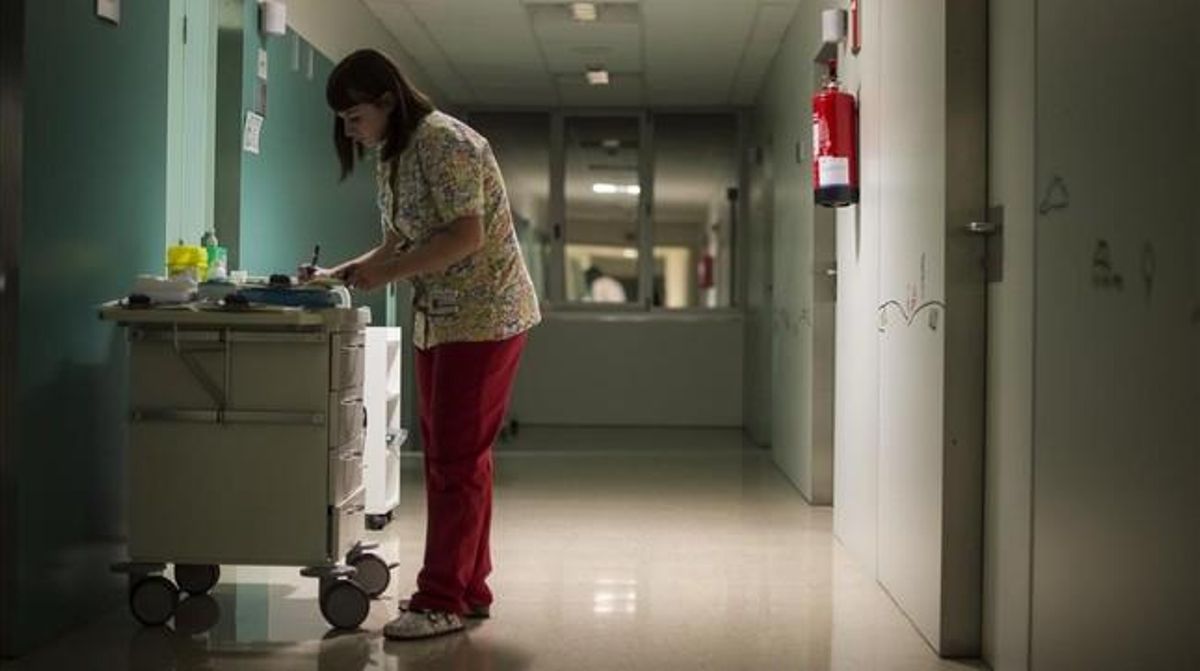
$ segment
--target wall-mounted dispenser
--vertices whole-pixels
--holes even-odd
[[[265,35],[286,35],[287,29],[287,6],[279,0],[259,0],[259,24],[260,32]]]

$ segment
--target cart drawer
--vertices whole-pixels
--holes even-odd
[[[363,383],[364,371],[365,334],[360,332],[335,333],[332,340],[330,387],[333,391],[348,389],[360,389]]]
[[[363,400],[359,392],[352,393],[348,391],[334,393],[330,395],[329,424],[330,449],[336,449],[362,436],[367,420]]]
[[[330,491],[330,501],[333,506],[341,505],[363,485],[363,447],[364,437],[361,436],[348,444],[330,453],[330,473],[329,477]]]
[[[330,509],[331,519],[330,537],[332,544],[330,555],[334,557],[343,557],[364,534],[365,524],[365,490],[360,487],[357,493],[340,505]]]

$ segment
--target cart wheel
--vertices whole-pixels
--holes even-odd
[[[204,594],[211,590],[219,581],[220,571],[219,565],[195,564],[176,564],[174,568],[175,580],[181,589],[191,595],[197,595]]]
[[[160,575],[146,576],[138,581],[131,587],[129,599],[131,610],[135,618],[144,625],[151,626],[158,626],[167,622],[172,616],[179,601],[179,590],[170,580]]]
[[[322,614],[330,625],[340,629],[356,629],[366,618],[369,611],[370,600],[365,590],[354,581],[343,579],[334,582],[324,589],[320,597],[320,607]]]
[[[390,569],[387,563],[377,555],[369,553],[364,553],[353,558],[347,563],[356,569],[354,581],[360,585],[369,597],[376,598],[385,592],[390,582]]]
[[[367,529],[375,531],[382,530],[392,519],[392,515],[390,512],[383,514],[375,514],[367,515],[365,519]]]
[[[176,632],[190,636],[202,634],[212,629],[220,621],[220,608],[218,602],[211,596],[207,594],[190,596],[179,603],[174,614],[174,628]]]

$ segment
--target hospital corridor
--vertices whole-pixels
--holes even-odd
[[[1178,671],[1200,669],[1200,184],[1200,4],[1186,0],[0,0],[0,670],[469,671]]]

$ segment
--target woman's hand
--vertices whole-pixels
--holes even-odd
[[[300,282],[308,282],[316,279],[336,277],[337,269],[320,267],[309,264],[301,264],[297,269],[297,276]]]
[[[352,288],[364,291],[371,291],[394,280],[395,270],[392,260],[387,258],[370,260],[366,262],[349,265],[336,276]]]

